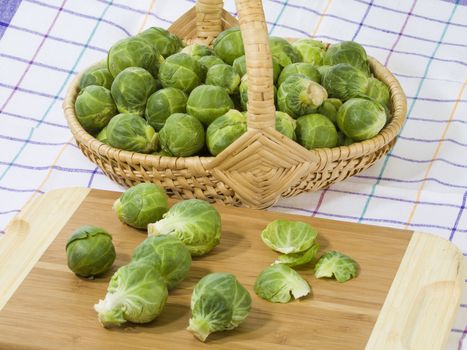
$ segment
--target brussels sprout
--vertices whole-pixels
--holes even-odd
[[[141,323],[148,323],[155,319],[161,312],[165,306],[168,294],[167,287],[162,276],[158,272],[155,266],[142,259],[121,267],[116,272],[112,277],[109,284],[105,298],[94,305],[94,309],[98,314],[98,318],[101,324],[107,328],[115,326],[120,326],[126,322]]]
[[[245,75],[247,74],[246,61],[246,57],[245,55],[236,59],[233,63],[233,67],[235,71],[239,74],[241,78]],[[282,67],[280,66],[278,61],[277,59],[273,57],[272,59],[273,69],[273,80],[275,84],[277,80],[278,79],[281,72]]]
[[[353,98],[344,103],[337,113],[337,124],[340,130],[347,136],[356,141],[360,141],[372,138],[377,135],[384,126],[386,122],[386,112],[384,108],[380,103],[370,100],[362,98]]]
[[[189,249],[192,256],[200,256],[206,254],[216,246],[220,242],[221,228],[221,221],[220,216],[216,209],[208,203],[197,199],[192,199],[179,202],[172,207],[163,217],[163,219],[147,226],[149,235],[173,235],[180,239]]]
[[[261,236],[262,241],[269,247],[274,250],[285,254],[302,252],[308,249],[312,246],[317,235],[317,231],[313,227],[306,223],[297,221],[293,221],[278,219],[272,222],[262,231]]]
[[[315,83],[320,83],[321,77],[319,71],[312,64],[308,63],[295,63],[287,66],[283,69],[278,79],[278,85],[281,85],[289,76],[294,75],[303,75],[307,77],[311,80],[317,82]]]
[[[96,133],[105,127],[113,116],[117,113],[117,108],[109,90],[104,87],[95,85],[91,85],[81,90],[76,99],[75,104],[75,112],[78,120],[85,130],[91,133]]]
[[[151,236],[146,239],[136,247],[133,253],[132,258],[133,261],[138,261],[142,259],[156,267],[156,269],[162,277],[167,286],[168,290],[171,290],[178,286],[186,277],[190,269],[192,260],[188,248],[177,238],[173,236]]]
[[[119,41],[110,48],[107,58],[108,69],[114,78],[122,71],[126,68],[131,67],[140,67],[145,69],[151,73],[155,78],[157,75],[159,66],[163,62],[163,58],[158,51],[157,51],[143,39],[136,37],[130,37]]]
[[[205,134],[204,129],[200,121],[194,117],[190,115],[182,113],[175,113],[170,116],[159,133],[159,139],[161,150],[167,155],[178,157],[186,157],[194,155],[200,151],[204,147],[205,139]]]
[[[316,67],[319,72],[321,77],[321,81],[322,81],[325,74],[330,70],[332,66],[328,65],[324,65],[322,66],[318,66]]]
[[[240,77],[230,65],[224,64],[218,64],[211,67],[208,71],[206,77],[206,84],[209,85],[219,86],[225,88],[228,94],[232,94],[237,91],[240,83]]]
[[[307,295],[310,293],[311,289],[307,281],[302,278],[298,273],[288,266],[284,264],[275,264],[263,270],[256,280],[254,287],[255,293],[260,297],[268,301],[276,303],[288,303],[292,298],[298,299]]]
[[[187,93],[191,92],[195,87],[201,84],[204,77],[203,70],[200,64],[196,60],[186,53],[178,53],[169,57],[161,64],[159,72],[159,78],[163,87],[175,87]]]
[[[151,183],[141,183],[128,189],[114,202],[113,209],[121,221],[133,227],[142,229],[147,227],[147,225],[161,219],[163,214],[168,211],[168,198],[163,188]]]
[[[80,80],[80,90],[82,90],[86,87],[91,85],[95,85],[102,86],[108,89],[110,89],[113,81],[113,77],[109,71],[106,66],[104,67],[100,66],[90,68],[84,72]]]
[[[108,143],[110,146],[124,150],[143,153],[151,153],[155,151],[157,147],[157,135],[152,127],[142,118],[138,115],[134,114],[127,114],[123,113],[113,117],[107,128],[107,135]]]
[[[219,64],[224,64],[224,61],[220,58],[216,56],[202,56],[204,57],[200,57],[198,61],[203,68],[204,66],[204,70],[207,72],[212,66]]]
[[[375,78],[369,78],[368,81],[368,85],[366,93],[366,97],[367,96],[376,101],[386,106],[390,105],[389,104],[390,98],[390,92],[388,87],[384,83],[379,80]]]
[[[107,127],[105,127],[97,134],[96,139],[105,144],[108,144],[107,133]]]
[[[322,86],[306,77],[302,75],[292,75],[286,79],[284,83],[280,85],[277,95],[278,101],[278,109],[283,112],[288,113],[291,117],[295,118],[315,112],[328,96],[326,91]]]
[[[151,95],[147,101],[145,113],[145,117],[149,124],[158,132],[164,125],[169,116],[175,113],[186,113],[187,96],[183,91],[176,88],[166,88],[158,91]]]
[[[276,59],[281,67],[285,67],[293,63],[301,62],[302,58],[300,52],[295,48],[285,39],[278,37],[273,36],[269,38],[269,43],[271,51],[272,56]]]
[[[338,131],[338,146],[348,146],[355,142],[354,141],[343,133],[344,132]]]
[[[215,54],[221,58],[226,64],[232,65],[235,59],[244,55],[245,54],[243,41],[241,32],[239,28],[235,27],[226,30],[220,33],[214,41],[213,46]]]
[[[215,55],[212,49],[204,45],[196,43],[195,43],[185,47],[181,52],[189,55],[193,57],[194,59],[198,60],[202,57]]]
[[[365,74],[356,68],[346,63],[342,63],[331,67],[322,78],[322,84],[326,89],[330,97],[333,97],[345,101],[353,97],[364,95],[367,90],[368,84],[368,79]]]
[[[156,81],[149,72],[142,68],[136,67],[129,67],[120,72],[116,77],[111,88],[111,92],[120,113],[131,113],[143,116],[147,101],[149,97],[156,89]]]
[[[218,331],[231,330],[239,326],[248,315],[251,308],[251,297],[247,290],[236,280],[235,276],[229,273],[212,273],[205,276],[198,282],[193,291],[191,301],[192,316],[189,322],[188,330],[198,339],[204,342],[211,333]]]
[[[304,63],[310,63],[315,66],[321,66],[323,62],[324,54],[327,47],[320,41],[305,38],[296,41],[291,45],[300,52]]]
[[[211,123],[207,129],[206,136],[206,140],[207,146],[211,154],[215,156],[222,152],[226,148],[243,134],[247,131],[247,123],[245,115],[236,110],[232,109]]]
[[[304,252],[298,253],[284,254],[279,256],[272,264],[285,264],[291,267],[303,265],[312,261],[315,257],[320,247],[319,244],[315,243],[309,249]]]
[[[366,75],[369,75],[369,68],[367,55],[365,49],[359,44],[355,42],[351,41],[344,41],[339,43],[331,45],[329,47],[325,53],[323,61],[324,65],[331,65],[331,66],[343,63],[349,64],[358,69]]]
[[[316,148],[328,147],[330,148],[338,146],[338,134],[335,126],[326,116],[319,114],[308,114],[297,119],[296,133],[298,142],[303,146],[309,150]]]
[[[234,107],[233,102],[224,88],[218,86],[208,85],[201,85],[194,89],[189,96],[187,103],[187,113],[195,117],[206,126],[213,122],[217,118],[224,114]]]
[[[324,101],[322,105],[318,108],[317,112],[327,117],[334,124],[338,123],[337,122],[337,113],[342,103],[339,99],[333,98],[328,98],[328,99]]]
[[[278,111],[276,111],[275,118],[275,129],[282,134],[291,139],[294,140],[296,139],[295,131],[296,125],[296,121],[286,113]]]
[[[323,254],[318,261],[315,266],[315,277],[317,278],[330,277],[334,276],[338,282],[345,282],[357,276],[358,270],[358,265],[356,261],[349,257],[339,252],[334,251],[330,251]]]
[[[111,268],[116,256],[115,249],[112,242],[112,237],[108,232],[101,228],[92,226],[82,226],[73,232],[68,239],[66,244],[67,262],[68,266],[76,275],[84,277],[92,277],[100,275],[106,272]]]
[[[162,28],[156,27],[151,27],[135,36],[142,39],[152,46],[152,47],[164,57],[167,57],[180,51],[183,46],[183,44],[179,38],[175,35]]]

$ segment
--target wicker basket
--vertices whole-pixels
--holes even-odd
[[[275,111],[273,95],[272,61],[268,41],[267,29],[261,0],[236,0],[240,23],[223,9],[223,0],[198,0],[196,6],[177,20],[169,29],[188,43],[195,42],[209,44],[224,29],[240,25],[245,47],[249,83],[248,98],[248,131],[216,157],[194,157],[180,158],[141,154],[113,148],[100,142],[85,131],[78,122],[74,113],[74,103],[79,90],[79,74],[69,88],[64,104],[66,118],[79,147],[87,158],[99,166],[106,175],[121,185],[128,186],[143,182],[153,182],[164,187],[169,195],[178,198],[196,198],[238,206],[242,205],[255,208],[266,208],[272,205],[281,197],[288,197],[309,191],[315,191],[365,170],[389,151],[393,145],[406,117],[406,98],[398,82],[388,70],[373,58],[368,58],[373,74],[389,86],[391,93],[391,106],[392,120],[376,137],[349,146],[308,150],[279,133],[275,129]]]

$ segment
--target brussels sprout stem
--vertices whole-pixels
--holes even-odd
[[[98,312],[99,322],[106,328],[114,326],[119,326],[127,321],[123,317],[123,311],[122,302],[125,298],[123,293],[115,292],[117,293],[107,294],[104,300],[99,300],[99,303],[94,305],[94,309]]]
[[[209,324],[206,320],[202,319],[190,319],[189,321],[189,325],[187,328],[188,331],[192,333],[195,337],[203,342],[205,342],[206,339],[210,333],[209,328]]]
[[[148,225],[148,236],[155,235],[153,236],[161,235],[165,235],[169,234],[174,231],[176,231],[179,227],[183,228],[187,220],[183,220],[182,218],[178,217],[174,217],[170,218],[166,218],[156,222]]]
[[[327,97],[325,91],[320,85],[316,84],[309,84],[307,88],[301,95],[303,102],[308,105],[313,105],[317,107],[319,107],[324,101]]]

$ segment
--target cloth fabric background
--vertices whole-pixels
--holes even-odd
[[[312,37],[329,42],[354,40],[364,45],[368,53],[386,65],[400,81],[408,97],[408,118],[394,150],[368,170],[328,189],[280,201],[272,210],[283,211],[305,215],[430,232],[450,240],[467,254],[467,98],[465,89],[467,74],[467,1],[404,0],[263,0],[270,34],[287,37]],[[109,179],[78,150],[67,127],[61,107],[66,90],[75,74],[89,65],[104,58],[108,49],[114,42],[151,26],[167,27],[194,4],[193,0],[0,0],[0,236],[9,221],[27,202],[51,189],[68,186],[83,186],[113,190],[124,190]],[[467,293],[464,293],[446,349],[461,349],[467,330]],[[225,8],[235,14],[233,0],[226,0]]]

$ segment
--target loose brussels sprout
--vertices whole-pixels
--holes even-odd
[[[96,139],[105,144],[108,144],[107,133],[107,127],[105,127],[97,134]]]
[[[167,57],[180,51],[183,46],[183,44],[179,38],[175,35],[162,28],[156,27],[151,27],[135,36],[142,39],[152,46],[152,47],[164,57]]]
[[[117,108],[109,90],[104,87],[95,85],[91,85],[81,90],[76,99],[75,104],[75,112],[78,120],[85,130],[91,133],[95,133],[104,128],[115,114],[117,114]]]
[[[107,59],[108,69],[114,78],[122,71],[126,68],[131,67],[140,67],[145,69],[151,73],[156,78],[160,64],[163,62],[163,57],[149,44],[143,39],[136,37],[130,37],[119,41],[110,48]]]
[[[215,156],[222,152],[226,148],[243,134],[247,131],[247,121],[245,115],[236,110],[232,109],[211,123],[207,129],[206,136],[206,140],[207,146],[211,154]]]
[[[157,134],[151,126],[142,118],[138,115],[134,114],[127,114],[123,113],[112,118],[107,128],[107,135],[108,143],[110,146],[124,150],[143,153],[153,153],[157,148]]]
[[[68,239],[66,245],[67,262],[68,266],[76,275],[84,277],[92,277],[100,275],[106,272],[111,268],[116,256],[115,249],[112,242],[112,236],[102,228],[91,226],[82,226],[73,232],[73,233]]]
[[[168,198],[163,188],[151,183],[141,183],[128,189],[114,202],[113,209],[121,221],[133,227],[143,229],[147,228],[147,225],[161,219],[163,214],[168,211]]]
[[[260,297],[268,301],[276,303],[288,303],[292,298],[298,299],[307,295],[310,293],[311,289],[308,283],[298,273],[288,266],[284,264],[275,264],[263,270],[256,280],[254,287],[255,293]]]
[[[169,57],[161,64],[159,72],[159,78],[163,87],[175,87],[187,93],[191,92],[196,86],[200,85],[204,78],[203,70],[200,64],[191,56],[185,53],[178,53]]]
[[[333,98],[328,98],[328,99],[324,101],[322,105],[318,108],[317,112],[327,117],[334,124],[338,123],[337,122],[337,113],[342,103],[339,99]]]
[[[232,100],[225,89],[221,87],[212,85],[202,85],[195,88],[190,95],[187,102],[187,113],[194,116],[206,126],[213,122],[217,118],[224,114],[234,107],[233,101]]]
[[[279,256],[272,264],[284,264],[291,267],[303,265],[312,261],[315,257],[320,247],[319,244],[315,243],[309,249],[304,252],[298,253],[284,254]]]
[[[295,48],[285,39],[278,37],[273,36],[269,38],[269,43],[271,51],[272,56],[276,59],[281,67],[285,67],[293,63],[301,62],[302,58],[300,52]]]
[[[269,247],[274,250],[286,254],[302,252],[310,248],[313,244],[317,236],[317,231],[310,225],[303,222],[278,219],[272,222],[262,231],[261,236],[262,241]]]
[[[369,71],[368,58],[365,49],[359,44],[355,42],[351,41],[345,41],[328,46],[329,47],[325,53],[323,61],[324,64],[333,66],[338,64],[343,63],[349,64],[358,69],[366,75],[369,75]]]
[[[366,97],[367,96],[376,101],[386,106],[388,106],[389,105],[390,95],[389,87],[379,80],[375,78],[369,78],[368,81],[368,85],[366,93]]]
[[[169,116],[175,113],[186,113],[187,96],[183,91],[176,88],[166,88],[155,92],[151,95],[147,101],[145,113],[145,117],[149,124],[157,131],[161,130]]]
[[[275,129],[282,134],[291,139],[294,140],[296,139],[295,131],[296,125],[296,121],[286,113],[278,111],[276,111],[275,118]]]
[[[189,55],[193,57],[194,59],[198,60],[202,57],[215,55],[212,49],[204,45],[196,43],[195,43],[185,47],[181,52]]]
[[[246,61],[246,57],[245,55],[236,59],[233,63],[233,67],[235,71],[239,74],[241,78],[245,75],[247,74]],[[272,59],[273,69],[273,80],[275,84],[277,80],[278,79],[281,72],[282,67],[280,66],[278,61],[277,59],[273,57]]]
[[[312,64],[308,63],[303,63],[299,62],[301,63],[296,63],[288,65],[282,71],[278,79],[277,85],[281,85],[290,75],[303,75],[307,77],[311,80],[317,82],[315,83],[320,83],[321,77],[319,71]]]
[[[113,81],[113,77],[105,65],[103,68],[100,64],[99,66],[91,68],[85,71],[80,80],[80,90],[82,90],[86,87],[91,85],[95,85],[102,86],[108,89],[110,89]]]
[[[322,84],[326,89],[330,97],[333,97],[345,101],[353,97],[364,95],[367,90],[368,84],[368,79],[364,73],[356,68],[346,63],[342,63],[331,67],[329,69],[322,78]]]
[[[211,333],[218,331],[231,330],[239,326],[248,315],[251,308],[251,297],[247,290],[236,280],[235,276],[229,273],[212,273],[205,276],[198,282],[193,291],[191,301],[192,316],[189,322],[188,330],[198,339],[204,342]]]
[[[206,77],[206,84],[209,85],[219,86],[225,88],[228,94],[232,94],[238,91],[238,87],[240,83],[240,77],[234,70],[231,65],[223,64],[218,64],[211,67],[208,71]]]
[[[135,248],[132,257],[132,261],[138,261],[143,259],[150,264],[154,265],[166,284],[168,289],[171,290],[178,286],[185,278],[190,270],[192,259],[189,251],[185,245],[177,238],[172,236],[153,236],[147,238]]]
[[[245,54],[242,36],[239,28],[235,27],[226,30],[220,33],[214,41],[213,46],[215,54],[221,58],[226,64],[232,65],[235,59],[244,55]]]
[[[196,199],[192,199],[179,202],[172,207],[163,217],[163,219],[147,226],[149,235],[173,235],[180,239],[189,249],[192,256],[200,256],[206,254],[216,246],[220,242],[221,228],[221,221],[220,216],[216,209],[211,205],[204,201]]]
[[[93,306],[97,312],[100,323],[106,328],[120,326],[126,322],[141,323],[148,323],[155,319],[161,312],[165,306],[168,294],[167,287],[162,276],[158,272],[155,266],[142,259],[121,267],[116,272],[112,277],[109,284],[105,298]]]
[[[278,109],[283,112],[288,113],[291,117],[295,118],[315,112],[328,96],[326,91],[322,86],[306,77],[302,75],[292,75],[285,80],[285,82],[280,85],[277,95],[278,101]]]
[[[315,277],[317,278],[330,277],[334,276],[338,282],[345,282],[357,276],[358,270],[358,265],[356,261],[349,257],[339,252],[334,251],[330,251],[323,254],[318,261],[315,266]]]
[[[326,116],[319,114],[308,114],[297,119],[297,125],[296,129],[297,139],[300,144],[309,150],[316,148],[328,147],[330,148],[338,146],[338,134],[335,126]]]
[[[144,113],[147,101],[149,97],[156,89],[156,81],[149,72],[142,68],[136,67],[128,67],[119,73],[116,77],[111,88],[111,92],[120,113],[128,113],[137,114],[142,116]]]
[[[219,64],[224,64],[224,61],[220,58],[216,56],[204,56],[200,58],[199,58],[198,62],[199,62],[206,72],[213,66]]]
[[[296,41],[291,45],[298,50],[302,57],[304,63],[310,63],[315,66],[320,66],[323,64],[323,60],[326,48],[326,46],[320,41],[305,38]]]
[[[175,113],[170,116],[159,133],[160,149],[167,155],[178,157],[186,157],[194,155],[200,151],[204,147],[205,139],[205,134],[204,129],[200,121],[194,117],[190,115],[182,113]]]
[[[362,141],[376,136],[384,126],[386,122],[386,112],[384,108],[380,103],[370,100],[362,98],[353,98],[344,103],[337,113],[337,124],[340,130],[347,136],[356,141]]]

